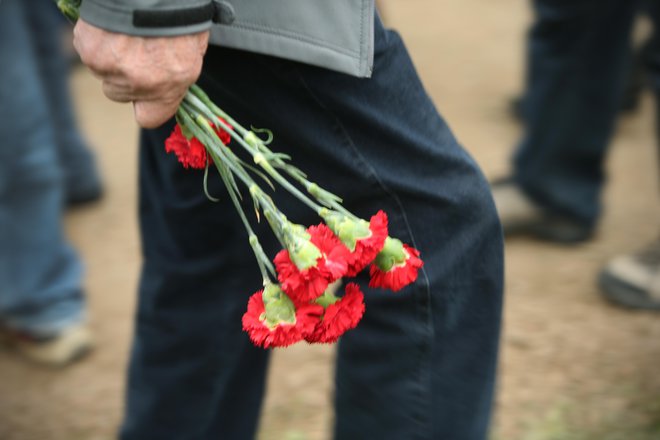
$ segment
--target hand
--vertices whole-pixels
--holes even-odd
[[[105,31],[81,20],[77,22],[74,31],[74,45],[82,60],[103,83],[103,92],[109,99],[119,102],[133,102],[135,118],[139,125],[145,128],[156,128],[174,115],[189,86],[195,82],[201,73],[203,57],[208,45],[209,32],[169,37],[139,37]]]

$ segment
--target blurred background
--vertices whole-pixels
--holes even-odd
[[[498,440],[660,440],[660,314],[630,311],[610,305],[599,295],[595,279],[600,268],[613,256],[634,250],[657,238],[660,215],[653,96],[644,90],[636,110],[620,118],[607,161],[608,182],[604,194],[605,211],[594,239],[572,248],[519,238],[506,241],[506,304],[498,392],[492,438]],[[125,366],[128,354],[140,257],[137,223],[136,183],[137,131],[130,106],[111,103],[101,93],[100,83],[81,67],[73,69],[72,85],[82,130],[93,145],[106,189],[101,202],[66,212],[66,230],[85,262],[91,326],[98,346],[88,358],[68,368],[55,370],[36,366],[5,350],[0,350],[0,440],[112,440],[121,416]],[[523,90],[525,39],[532,17],[528,2],[509,0],[416,0],[410,1],[383,0],[385,22],[403,35],[424,83],[462,144],[475,158],[490,180],[509,173],[509,157],[521,133],[520,122],[512,117],[510,103]],[[275,352],[260,433],[260,440],[327,440],[331,418],[333,348],[300,345]],[[643,34],[648,25],[641,21],[637,32]]]

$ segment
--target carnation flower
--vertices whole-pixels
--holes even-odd
[[[400,242],[399,240],[388,237],[386,241],[383,249],[377,256],[370,268],[370,278],[369,287],[379,287],[397,291],[417,280],[418,270],[423,266],[423,262],[419,257],[419,251],[414,248]]]
[[[313,332],[304,338],[311,343],[333,343],[337,341],[339,337],[349,330],[357,326],[365,311],[364,296],[356,283],[349,283],[346,287],[344,297],[338,298],[331,293],[325,295],[316,301],[324,306],[324,311]]]
[[[168,153],[174,153],[181,164],[186,168],[202,169],[206,167],[207,163],[210,159],[207,154],[205,147],[194,137],[189,139],[183,134],[179,124],[176,124],[172,133],[165,141],[165,151]]]
[[[242,319],[243,330],[247,332],[252,342],[256,345],[264,348],[277,347],[285,347],[302,340],[314,330],[320,315],[323,311],[322,307],[316,304],[307,304],[296,307],[293,303],[278,286],[270,284],[263,289],[255,293],[248,300],[248,308]]]
[[[347,261],[350,255],[349,251],[326,224],[321,224],[309,227],[307,231],[311,236],[310,241],[321,251],[323,258],[323,263],[325,267],[330,274],[332,278],[328,279],[330,283],[346,275],[347,267]]]
[[[350,251],[347,257],[347,270],[345,275],[351,277],[355,276],[373,261],[376,256],[381,250],[388,235],[387,223],[388,223],[386,214],[382,210],[370,218],[370,222],[366,222],[365,220],[352,218],[342,213],[336,212],[329,212],[325,213],[324,218],[330,227],[341,241]]]
[[[290,245],[288,250],[283,250],[278,253],[274,260],[280,282],[285,292],[293,299],[296,304],[306,303],[314,300],[325,291],[329,284],[345,275],[347,268],[346,259],[348,255],[348,251],[327,226],[322,224],[308,228],[304,235],[300,234],[296,238],[295,242]]]
[[[185,168],[204,169],[208,163],[212,163],[212,159],[208,154],[203,144],[196,138],[183,132],[180,125],[177,122],[172,133],[165,141],[165,149],[167,153],[174,153],[179,161]],[[223,144],[228,144],[231,139],[229,133],[219,126],[211,124]],[[219,118],[223,123],[227,124],[223,119]]]

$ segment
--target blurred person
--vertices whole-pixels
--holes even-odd
[[[64,37],[71,26],[57,8],[53,0],[32,0],[32,9],[27,17],[27,24],[33,43],[34,50],[37,58],[39,71],[53,127],[59,162],[64,174],[64,187],[65,203],[69,206],[83,205],[99,200],[103,193],[102,183],[93,152],[77,125],[69,82],[72,57],[69,48],[64,47]]]
[[[654,36],[652,33],[649,38],[645,38],[640,44],[633,44],[631,60],[627,73],[624,87],[620,103],[619,111],[624,114],[632,113],[638,109],[639,103],[642,92],[649,86],[646,71],[653,62],[654,54],[650,51],[658,49],[654,43]],[[518,120],[524,119],[524,96],[518,96],[511,99],[509,107],[509,111],[514,118]],[[653,7],[652,2],[657,0],[641,0],[641,7],[638,16],[643,17],[648,15],[648,8]]]
[[[241,223],[227,197],[210,204],[202,190],[200,174],[182,168],[175,158],[164,153],[164,142],[173,129],[172,116],[188,86],[197,80],[206,51],[200,84],[235,119],[271,129],[298,166],[325,187],[341,195],[347,208],[366,219],[381,208],[390,214],[390,234],[408,238],[421,251],[425,264],[418,281],[395,295],[366,288],[366,274],[358,279],[366,292],[366,312],[359,326],[341,338],[336,361],[334,439],[486,439],[493,397],[500,324],[502,284],[502,236],[488,186],[473,160],[458,144],[421,85],[400,36],[385,29],[374,13],[373,0],[219,2],[199,1],[122,1],[84,0],[74,40],[83,62],[103,81],[103,90],[110,99],[133,103],[136,119],[142,127],[140,153],[140,217],[144,259],[128,379],[126,411],[120,436],[122,440],[167,439],[250,439],[255,437],[270,351],[254,347],[240,327],[247,299],[261,279]],[[319,221],[312,212],[285,194],[274,194],[278,206],[298,223],[311,224]],[[269,256],[280,248],[273,235],[259,234]],[[223,191],[222,182],[210,179],[211,193]],[[211,44],[207,49],[208,29],[212,27]],[[212,26],[211,15],[222,23]]]
[[[622,0],[579,0],[569,1],[537,0],[533,3],[536,16],[529,40],[525,127],[522,139],[513,157],[513,169],[511,177],[493,183],[494,197],[506,235],[523,234],[537,238],[567,244],[579,243],[591,239],[601,213],[601,194],[604,182],[604,161],[613,130],[630,62],[630,43],[632,24],[642,2]],[[605,267],[599,278],[599,285],[607,298],[625,306],[648,309],[660,310],[660,260],[653,256],[660,253],[660,240],[639,253],[617,258]],[[649,83],[656,95],[660,92],[660,65],[658,41],[659,2],[647,2],[646,7],[654,25],[654,31],[648,44],[647,61]]]
[[[54,17],[51,3],[39,1],[39,6],[19,0],[2,0],[0,4],[0,58],[4,60],[0,75],[0,339],[30,359],[46,365],[63,366],[79,358],[92,348],[92,337],[85,323],[86,308],[82,283],[81,261],[63,235],[63,199],[77,202],[97,196],[97,182],[87,176],[94,171],[89,153],[79,151],[84,145],[72,126],[73,121],[65,84],[66,68],[60,65],[57,52],[50,52],[59,42],[57,27],[47,24]],[[84,170],[77,167],[91,167]]]

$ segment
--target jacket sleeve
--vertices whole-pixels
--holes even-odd
[[[93,25],[109,31],[139,36],[171,36],[189,34],[208,30],[211,26],[216,10],[214,2],[209,0],[83,0],[80,10],[81,18]]]

